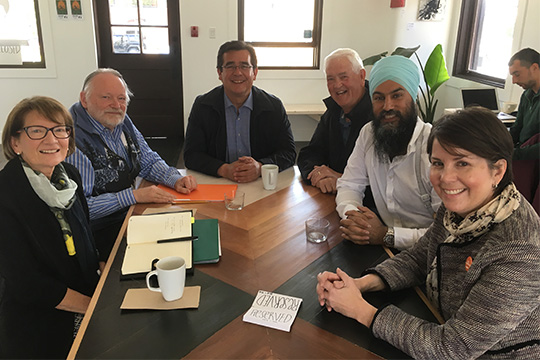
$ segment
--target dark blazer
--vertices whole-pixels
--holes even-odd
[[[341,131],[341,126],[339,122],[342,109],[330,96],[323,100],[327,108],[326,112],[322,116],[309,144],[300,151],[298,159],[298,166],[301,173],[302,177],[306,182],[310,183],[307,177],[315,166],[325,165],[342,174],[347,164],[347,161],[354,148],[359,133],[363,126],[370,121],[370,115],[372,111],[372,107],[371,100],[369,96],[368,82],[366,81],[365,93],[363,97],[351,112],[347,115],[351,122],[350,132],[346,143],[344,143]]]
[[[71,208],[64,213],[71,228],[77,253],[72,257],[67,254],[60,226],[47,204],[42,201],[33,190],[25,174],[20,159],[16,158],[9,161],[0,173],[0,275],[4,290],[0,300],[0,358],[65,358],[73,341],[74,313],[54,309],[65,296],[68,287],[88,296],[92,295],[98,280],[98,265],[97,256],[90,230],[88,210],[79,175],[73,166],[63,163],[68,175],[78,183],[77,199]]]
[[[220,166],[226,163],[227,143],[226,123],[223,86],[218,86],[206,94],[198,96],[193,105],[189,118],[184,147],[184,160],[187,168],[218,177],[217,172]],[[295,143],[288,118],[282,103],[278,98],[254,86],[252,90],[253,98],[253,109],[250,122],[250,136],[251,156],[256,160],[265,164],[278,164],[280,171],[294,165],[296,157]]]

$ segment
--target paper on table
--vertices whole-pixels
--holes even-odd
[[[192,226],[193,220],[191,211],[186,211],[182,212],[145,215],[139,215],[130,217],[127,230],[128,242],[130,244],[148,243],[160,240],[182,237],[187,237],[192,235]]]
[[[169,256],[179,256],[185,259],[186,263],[186,269],[192,269],[192,241],[184,241],[157,243],[158,240],[163,240],[175,238],[188,237],[192,235],[192,224],[194,220],[191,211],[185,211],[181,212],[132,216],[129,220],[127,232],[127,246],[122,267],[122,274],[127,275],[147,272],[151,270],[151,264],[154,259],[160,259]]]
[[[132,289],[128,289],[121,305],[121,309],[145,309],[166,310],[188,308],[198,308],[200,300],[200,294],[201,286],[192,286],[190,287],[185,287],[183,297],[177,300],[168,302],[164,300],[161,293],[151,291],[146,288]]]
[[[224,194],[232,196],[236,191],[239,185],[233,184],[199,184],[196,189],[189,194],[182,194],[175,191],[175,190],[163,185],[158,185],[159,188],[172,194],[176,197],[176,201],[180,203],[199,202],[204,201],[202,202],[216,201],[214,202],[224,201]]]
[[[301,304],[303,300],[300,298],[259,290],[251,308],[247,311],[243,318],[243,321],[276,329],[289,332]]]
[[[130,245],[128,244],[126,249],[126,253],[122,267],[122,273],[123,275],[149,272],[151,269],[151,264],[153,259],[161,259],[170,256],[181,256],[186,262],[186,269],[192,268],[192,241],[181,241],[179,242],[173,242],[156,244],[156,243]]]

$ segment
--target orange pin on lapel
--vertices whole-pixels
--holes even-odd
[[[471,256],[467,257],[467,258],[465,262],[465,270],[468,271],[469,271],[470,268],[472,264],[473,260]]]

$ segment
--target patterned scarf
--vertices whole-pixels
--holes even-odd
[[[455,213],[447,210],[444,215],[443,224],[450,234],[444,243],[464,243],[472,240],[482,235],[490,230],[494,224],[502,222],[510,216],[520,206],[521,197],[514,184],[510,183],[500,194],[478,210],[468,215],[463,219]],[[437,264],[437,257],[435,257],[430,267],[426,281],[426,291],[431,303],[440,311],[439,304],[439,290]]]
[[[23,169],[32,187],[40,199],[46,203],[55,216],[61,228],[67,252],[70,256],[74,256],[76,252],[71,230],[70,226],[64,215],[64,211],[70,209],[75,200],[75,192],[77,188],[76,182],[69,178],[62,164],[58,164],[54,170],[50,180],[43,174],[35,171],[23,161]]]
[[[69,178],[62,164],[57,165],[54,170],[50,180],[43,174],[34,170],[23,161],[23,169],[32,187],[40,199],[44,201],[50,208],[69,209],[74,201],[75,192],[77,188],[77,184]]]

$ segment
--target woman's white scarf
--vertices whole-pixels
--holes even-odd
[[[73,180],[69,178],[62,164],[59,164],[55,167],[54,174],[51,178],[55,178],[54,185],[43,173],[39,173],[30,168],[27,164],[23,163],[23,169],[32,187],[40,199],[44,201],[49,207],[59,209],[65,210],[70,208],[75,197],[75,192],[77,189],[77,184]]]

